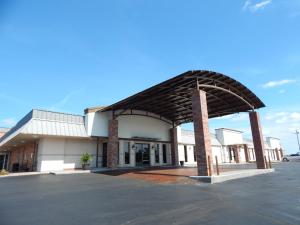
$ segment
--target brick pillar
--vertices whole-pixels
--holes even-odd
[[[118,164],[118,151],[119,147],[118,138],[118,120],[114,119],[110,120],[109,119],[108,130],[109,128],[108,136],[107,155],[107,167],[110,168],[116,168]]]
[[[249,159],[249,151],[248,146],[249,145],[245,144],[244,145],[245,158],[246,162],[247,162],[251,161]]]
[[[179,165],[178,150],[178,143],[177,128],[175,127],[173,128],[171,128],[170,131],[171,148],[171,154],[172,164],[173,166],[177,166]]]
[[[233,146],[234,151],[235,161],[236,163],[240,163],[240,159],[239,148],[238,146]]]
[[[195,136],[195,148],[197,161],[198,173],[199,176],[211,176],[213,173],[212,157],[212,153],[210,135],[208,123],[208,113],[206,95],[204,91],[199,90],[195,90],[192,97],[192,106],[194,126]]]
[[[280,147],[280,151],[279,149],[280,153],[282,159],[283,157],[283,151]]]
[[[249,112],[249,115],[252,133],[253,140],[256,158],[256,162],[258,170],[259,169],[266,169],[265,159],[264,156],[265,156],[264,143],[261,126],[260,122],[259,113],[255,111],[251,111],[253,112]]]

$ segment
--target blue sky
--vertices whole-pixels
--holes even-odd
[[[200,1],[152,0],[87,1],[37,0],[0,0],[0,127],[10,127],[33,108],[38,108],[82,114],[84,108],[97,105],[107,105],[188,70],[195,69],[205,69],[220,72],[235,78],[250,88],[263,100],[267,107],[260,110],[265,136],[275,136],[281,138],[285,148],[290,152],[297,152],[296,137],[293,133],[295,129],[300,129],[300,103],[299,98],[300,90],[300,0],[233,0],[229,1],[219,0]],[[250,136],[248,114],[239,114],[234,116],[210,120],[210,130],[219,127],[226,127],[244,130],[246,136]]]

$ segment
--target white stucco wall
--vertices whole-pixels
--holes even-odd
[[[88,136],[94,136],[107,137],[108,135],[108,122],[110,118],[110,113],[108,112],[90,112],[92,113],[87,113],[85,116],[85,124]]]
[[[272,149],[277,149],[275,148],[279,149],[281,148],[280,139],[275,138],[271,137],[267,137],[266,140],[268,144],[271,148]]]
[[[195,166],[197,163],[194,159],[194,146],[192,145],[188,145],[180,144],[178,147],[178,153],[179,161],[185,161],[184,145],[185,146],[187,147],[187,162],[185,162],[185,165],[189,166],[191,165]],[[216,162],[215,158],[217,155],[218,159],[218,163],[222,163],[223,161],[223,154],[222,147],[220,146],[212,146],[212,158],[214,165]]]
[[[88,139],[75,139],[59,138],[48,137],[40,139],[38,149],[38,154],[37,163],[38,161],[37,170],[43,172],[48,171],[61,171],[65,169],[72,169],[81,167],[80,158],[82,154],[87,152],[93,156],[93,160],[90,167],[95,167],[96,153],[96,141]]]
[[[242,132],[237,131],[228,129],[215,129],[217,138],[220,142],[223,145],[227,145],[242,144],[243,142],[243,137]]]
[[[122,116],[118,117],[119,125],[119,129],[118,130],[119,134],[119,138],[125,138],[140,137],[153,138],[157,139],[161,141],[170,141],[170,130],[172,127],[171,125],[167,123],[157,119],[149,117],[133,115],[129,115],[127,116]]]
[[[118,117],[117,118],[118,122],[118,126],[119,138],[131,138],[135,136],[140,137],[154,138],[158,139],[162,141],[170,141],[170,131],[171,125],[165,122],[155,118],[137,115],[123,115]],[[110,112],[93,112],[85,114],[85,124],[88,136],[93,136],[108,137],[108,122],[110,118]]]

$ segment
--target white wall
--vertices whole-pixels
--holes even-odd
[[[110,118],[110,113],[108,112],[90,112],[92,113],[87,113],[85,116],[85,124],[88,136],[94,136],[107,137],[108,135],[108,122]]]
[[[271,148],[272,149],[277,149],[275,148],[280,149],[281,147],[280,140],[276,138],[271,137],[267,137],[266,139],[268,144]]]
[[[228,129],[216,129],[216,135],[218,139],[221,143],[223,145],[230,145],[241,144],[243,143],[243,139],[242,132],[237,131]]]
[[[192,166],[196,165],[197,163],[194,159],[194,149],[193,145],[188,145],[180,144],[178,147],[178,153],[179,161],[184,161],[187,166],[191,165]],[[212,157],[213,163],[216,163],[215,157],[217,156],[218,158],[218,163],[222,163],[223,161],[222,151],[222,147],[220,146],[212,146]],[[187,162],[185,162],[185,159],[184,146],[187,146]]]
[[[95,167],[96,155],[96,140],[77,139],[55,138],[51,137],[47,137],[40,139],[38,149],[38,159],[37,157],[38,162],[37,171],[61,171],[65,169],[72,169],[81,167],[80,159],[82,154],[86,152],[93,155],[93,160],[90,167]]]
[[[157,119],[149,117],[133,115],[129,115],[127,116],[122,116],[118,117],[119,125],[118,124],[119,130],[118,128],[119,134],[119,138],[145,137],[148,138],[155,138],[161,141],[170,141],[170,130],[172,127],[171,125],[167,123]]]
[[[165,122],[155,118],[137,115],[123,115],[118,117],[117,118],[118,122],[118,126],[119,138],[131,138],[135,136],[141,137],[156,138],[162,141],[170,141],[170,131],[171,125]],[[108,122],[110,118],[110,112],[93,112],[86,114],[85,119],[85,124],[87,131],[88,136],[95,136],[108,137]]]

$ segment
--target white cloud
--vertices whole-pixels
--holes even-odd
[[[1,122],[1,124],[5,127],[9,127],[9,128],[14,126],[17,122],[14,118],[5,118],[7,119],[3,119]]]
[[[251,3],[253,2],[251,0],[247,0],[244,4],[242,9],[245,11],[246,10],[248,10],[252,12],[255,12],[259,10],[263,9],[268,5],[272,3],[272,0],[267,0],[255,3]]]
[[[280,124],[293,122],[300,122],[300,112],[277,112],[279,113],[267,114],[265,118],[265,119],[271,121],[275,122],[276,124]]]
[[[232,114],[220,117],[213,118],[216,120],[226,120],[234,122],[244,121],[249,119],[248,114],[246,113],[240,113],[236,114]]]
[[[282,80],[274,81],[270,81],[262,85],[263,88],[271,88],[275,87],[280,86],[291,83],[295,83],[296,81],[297,80],[288,79],[284,79]]]
[[[244,4],[242,9],[245,10],[249,9],[247,8],[251,6],[251,1],[249,0],[247,0]]]
[[[84,87],[71,91],[68,93],[61,99],[57,102],[53,104],[53,105],[48,108],[53,111],[57,111],[64,110],[65,106],[69,103],[69,101],[77,95],[78,95],[85,91],[85,87]]]
[[[279,91],[279,94],[283,94],[287,92],[285,91],[287,90],[283,89]]]

